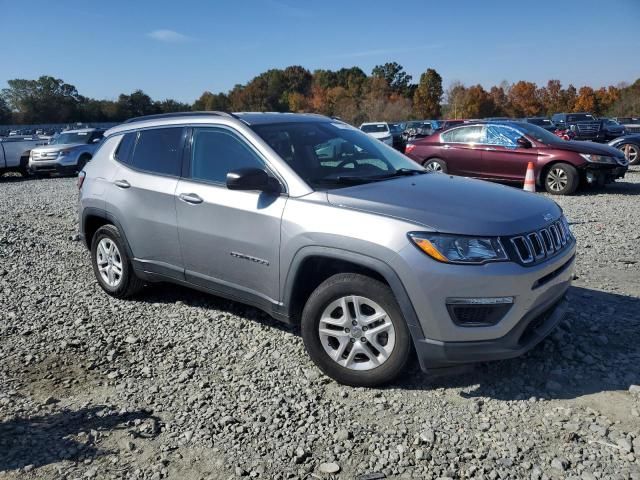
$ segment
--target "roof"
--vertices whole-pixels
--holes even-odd
[[[241,112],[233,113],[217,111],[197,111],[195,112],[181,112],[150,115],[131,118],[123,123],[128,124],[146,121],[175,119],[186,118],[184,119],[193,118],[220,117],[235,118],[241,120],[249,125],[289,122],[300,122],[317,121],[323,119],[330,120],[322,115],[312,114],[283,113],[277,112]]]
[[[60,134],[73,133],[89,133],[95,131],[102,131],[105,129],[99,128],[80,128],[82,129],[77,129],[65,130],[59,133],[62,133]]]

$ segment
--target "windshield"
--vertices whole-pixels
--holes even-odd
[[[344,186],[383,180],[402,175],[423,173],[425,170],[408,158],[377,140],[346,124],[337,122],[299,122],[293,123],[258,125],[252,126],[253,130],[273,148],[305,182],[315,189],[325,189],[340,188]]]
[[[91,132],[76,132],[72,133],[62,133],[58,136],[52,139],[50,143],[51,145],[72,144],[87,144],[92,137]]]
[[[592,121],[596,120],[594,116],[589,114],[570,114],[572,115],[567,115],[567,122]]]
[[[566,142],[555,135],[542,127],[529,123],[519,123],[517,126],[518,129],[523,131],[526,134],[537,141],[546,144],[560,144]]]
[[[527,120],[530,123],[535,125],[544,126],[551,126],[552,122],[551,121],[547,119],[537,118],[532,118]]]
[[[607,125],[618,126],[621,125],[616,121],[612,119],[607,119],[603,122]]]
[[[389,131],[388,125],[384,124],[366,124],[361,126],[361,130],[367,133],[384,133]]]

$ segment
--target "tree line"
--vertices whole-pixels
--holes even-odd
[[[595,89],[589,86],[576,87],[570,84],[565,88],[559,80],[551,79],[543,87],[527,81],[519,81],[512,84],[504,82],[487,90],[479,84],[468,86],[456,81],[444,91],[441,75],[434,69],[428,67],[416,83],[400,64],[392,62],[374,67],[369,76],[357,66],[332,70],[319,69],[312,72],[300,66],[292,66],[282,69],[271,69],[255,77],[245,84],[237,84],[227,92],[204,92],[192,105],[171,99],[155,100],[141,90],[119,95],[117,100],[102,100],[85,97],[72,85],[50,76],[42,76],[36,80],[12,79],[0,93],[0,124],[68,123],[73,122],[119,122],[135,116],[193,110],[311,112],[338,117],[353,124],[369,121],[386,121],[435,118],[481,118],[495,116],[523,117],[528,116],[548,116],[556,112],[588,111],[597,115],[620,116],[638,115],[640,111],[640,78],[630,85],[623,84]]]

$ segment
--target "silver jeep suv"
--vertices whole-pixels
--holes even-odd
[[[89,249],[97,281],[108,294],[121,298],[132,296],[146,283],[166,280],[252,305],[285,322],[299,323],[307,352],[321,370],[338,381],[353,386],[371,386],[389,382],[403,371],[413,349],[423,370],[462,363],[509,358],[524,353],[548,335],[566,311],[564,297],[573,276],[576,244],[560,208],[548,199],[508,187],[442,174],[431,174],[395,150],[341,121],[310,114],[196,112],[135,118],[106,132],[104,141],[79,176],[79,229]]]

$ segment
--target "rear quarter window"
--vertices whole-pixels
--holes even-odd
[[[119,161],[126,164],[131,164],[132,155],[136,140],[137,136],[137,132],[132,132],[124,135],[120,141],[116,150],[113,156]]]

